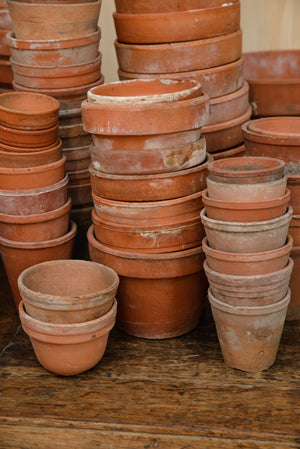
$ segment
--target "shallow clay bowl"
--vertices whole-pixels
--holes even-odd
[[[0,142],[14,147],[20,147],[23,151],[28,148],[32,150],[33,148],[37,148],[37,151],[44,147],[48,147],[53,144],[57,141],[57,137],[58,123],[50,128],[42,130],[20,130],[0,125]]]
[[[0,166],[8,168],[27,168],[43,165],[57,161],[62,157],[61,147],[62,143],[58,139],[57,143],[49,148],[34,151],[26,152],[26,149],[23,149],[23,152],[19,151],[15,152],[10,150],[7,150],[7,146],[0,144]]]

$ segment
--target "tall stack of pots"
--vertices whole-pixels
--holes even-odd
[[[12,85],[13,75],[9,59],[10,55],[10,51],[8,45],[6,37],[7,32],[12,29],[12,25],[10,17],[7,6],[6,0],[0,0],[0,93],[12,89]]]
[[[57,137],[59,102],[53,98],[40,94],[17,92],[0,94],[0,251],[16,305],[18,305],[20,298],[17,286],[17,279],[22,270],[38,262],[55,259],[64,259],[71,258],[73,242],[76,232],[76,225],[69,222],[69,214],[71,207],[71,200],[68,196],[68,178],[65,174],[65,165],[66,157],[61,154],[61,140]]]
[[[83,124],[86,130],[92,133],[93,143],[91,147],[92,163],[90,169],[93,197],[95,208],[92,214],[93,225],[88,232],[91,259],[113,268],[120,275],[120,287],[118,291],[118,323],[121,328],[132,335],[148,338],[167,338],[182,334],[192,329],[198,322],[207,284],[203,270],[203,256],[201,243],[204,233],[199,216],[202,208],[202,191],[205,187],[207,162],[205,140],[201,136],[201,128],[208,122],[208,96],[202,94],[200,82],[193,80],[165,80],[153,79],[118,82],[91,89],[88,93],[88,100],[82,103]]]
[[[246,153],[251,156],[260,156],[275,157],[283,160],[286,164],[285,172],[288,178],[287,184],[291,194],[290,204],[293,209],[293,218],[291,223],[290,232],[294,240],[294,246],[292,252],[292,257],[295,263],[295,267],[292,274],[291,285],[292,296],[288,311],[287,319],[300,319],[300,286],[299,282],[300,270],[300,236],[299,232],[300,224],[300,161],[299,157],[300,153],[300,117],[268,117],[247,122],[243,126],[243,130],[246,148]]]
[[[241,124],[250,119],[251,111],[248,101],[249,88],[243,77],[242,38],[240,27],[240,1],[236,0],[226,3],[222,0],[190,0],[186,1],[180,0],[141,2],[134,0],[115,0],[116,8],[114,19],[118,39],[115,44],[119,66],[119,79],[158,77],[193,77],[201,82],[203,90],[210,98],[210,119],[208,125],[202,129],[207,141],[207,151],[221,158],[243,155],[244,151]]]
[[[208,294],[224,359],[230,367],[252,372],[261,371],[271,366],[275,360],[290,299],[289,281],[293,267],[293,262],[289,255],[292,248],[293,239],[288,234],[289,223],[292,217],[292,208],[288,206],[290,191],[286,189],[287,179],[284,173],[284,162],[278,159],[246,157],[215,161],[208,165],[207,191],[202,195],[205,208],[200,214],[206,231],[206,237],[203,242],[203,249],[206,255],[205,270],[210,286]]]

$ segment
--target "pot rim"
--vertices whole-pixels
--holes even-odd
[[[246,139],[247,140],[267,145],[284,146],[292,146],[299,147],[300,143],[300,130],[298,136],[294,134],[292,136],[281,134],[273,134],[270,132],[264,134],[251,129],[249,126],[254,120],[248,120],[247,122],[243,123],[242,127],[242,131]],[[288,118],[292,118],[299,119],[300,123],[300,117],[286,116],[282,116],[278,117],[265,117],[270,119],[275,118],[282,118],[280,117]],[[258,120],[264,120],[262,119],[255,119]]]
[[[41,195],[57,190],[62,187],[67,186],[69,181],[67,173],[64,178],[58,182],[54,184],[47,186],[34,189],[22,190],[0,190],[0,196],[9,197],[13,196],[14,197],[25,197],[33,195]]]
[[[252,114],[252,108],[253,107],[249,106],[246,112],[240,116],[234,119],[224,122],[222,122],[218,124],[210,125],[206,125],[202,127],[202,131],[204,135],[207,134],[216,132],[223,131],[234,128],[234,127],[241,126],[244,122],[249,120]]]
[[[79,9],[86,6],[91,5],[94,7],[97,5],[97,6],[102,3],[102,0],[94,0],[94,1],[83,3],[72,3],[66,4],[52,3],[54,4],[48,3],[38,4],[43,7],[44,7],[45,5],[46,9],[51,9],[56,8],[61,9],[67,7],[69,8],[67,9],[73,8],[73,6],[77,7]],[[36,3],[27,3],[23,2],[23,4],[30,5],[29,8],[33,9],[37,5]],[[11,0],[9,0],[9,3],[18,7],[20,2]]]
[[[47,134],[58,129],[58,123],[48,128],[44,129],[35,129],[31,130],[19,129],[7,126],[2,124],[0,119],[0,131],[8,132],[13,133],[17,135],[21,135],[34,136],[38,135],[38,136]]]
[[[60,138],[57,138],[56,142],[50,146],[42,147],[31,148],[19,147],[10,146],[2,143],[0,143],[0,151],[2,154],[6,154],[9,158],[10,154],[12,158],[14,156],[17,157],[31,157],[48,154],[49,153],[55,152],[61,149],[62,145],[62,142]],[[17,151],[20,150],[22,151]]]
[[[287,163],[279,159],[268,157],[261,157],[241,156],[243,157],[230,158],[217,160],[212,162],[208,164],[208,168],[209,174],[225,177],[238,178],[245,178],[262,177],[269,174],[277,173],[279,171],[283,170]],[[238,170],[227,169],[228,164],[232,165],[236,162],[241,162],[251,163],[251,161],[269,164],[269,166],[265,168],[257,168],[253,170],[246,170],[242,168]]]
[[[12,174],[19,175],[28,175],[33,174],[42,173],[46,171],[53,170],[65,164],[66,160],[66,156],[62,155],[62,157],[57,161],[51,163],[38,166],[34,167],[22,168],[10,168],[0,167],[0,175],[14,175]]]
[[[239,99],[239,98],[244,96],[245,94],[249,92],[249,85],[247,81],[244,81],[243,86],[239,89],[235,91],[225,95],[219,97],[211,98],[210,101],[210,105],[213,106],[217,106],[221,105],[222,107],[223,103],[225,103],[230,102],[230,101]]]
[[[88,72],[92,69],[100,64],[102,60],[102,56],[99,51],[97,57],[90,61],[78,64],[66,65],[67,66],[58,65],[54,67],[52,66],[36,66],[38,65],[33,66],[19,63],[13,60],[11,55],[10,60],[12,66],[30,71],[45,72],[45,74],[40,73],[36,74],[31,73],[29,74],[25,74],[21,72],[20,75],[28,77],[33,77],[41,78],[39,77],[48,78],[59,77],[60,73],[68,69],[72,71],[72,70],[81,69],[79,73],[74,73],[73,76],[77,76],[84,73]],[[70,78],[72,76],[69,74],[65,75],[61,75],[60,77],[66,77]]]
[[[0,95],[0,113],[3,112],[10,115],[18,115],[24,117],[30,116],[37,117],[50,115],[54,114],[58,111],[60,107],[60,103],[56,99],[49,95],[43,94],[38,92],[34,93],[29,88],[28,92],[7,92]],[[24,97],[24,94],[28,99],[31,97],[38,97],[53,106],[48,109],[49,110],[43,111],[36,111],[31,110],[30,112],[26,111],[22,111],[21,109],[11,108],[5,106],[1,103],[1,99],[5,97]],[[3,124],[3,120],[0,118],[0,123]],[[6,61],[9,65],[10,65],[10,61]]]

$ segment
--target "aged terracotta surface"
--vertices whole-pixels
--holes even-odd
[[[215,7],[221,6],[224,2],[221,0],[209,0],[209,4],[207,0],[152,0],[151,3],[146,0],[115,0],[116,11],[119,13],[135,13],[139,14],[148,13],[155,13],[177,11],[181,11],[192,10],[200,8]]]
[[[45,149],[40,150],[36,147],[34,151],[27,151],[26,152],[27,148],[16,147],[10,147],[6,145],[0,144],[0,166],[8,168],[27,168],[34,167],[47,164],[52,163],[61,159],[62,155],[61,148],[61,141],[58,140],[56,145]]]
[[[40,150],[44,147],[48,147],[51,145],[57,144],[57,134],[58,124],[57,124],[47,129],[39,130],[21,130],[8,127],[0,125],[0,143],[2,143],[9,146],[21,148],[23,151],[28,148],[31,149],[36,148]]]
[[[245,145],[243,144],[234,148],[223,151],[221,151],[213,153],[213,159],[216,160],[217,160],[230,157],[241,157],[246,155],[245,152]]]
[[[241,116],[247,112],[249,104],[249,85],[245,82],[242,88],[234,92],[227,95],[216,98],[210,99],[210,112],[209,125],[219,124],[233,120]]]
[[[72,201],[72,205],[76,207],[85,207],[92,204],[92,190],[90,182],[85,184],[69,185],[68,190],[68,192],[70,196]]]

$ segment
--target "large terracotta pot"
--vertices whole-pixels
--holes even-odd
[[[0,166],[7,168],[27,168],[40,166],[55,162],[61,159],[62,155],[61,150],[61,142],[59,139],[56,145],[46,149],[39,150],[35,148],[36,151],[27,151],[26,147],[22,152],[16,151],[11,151],[10,148],[15,149],[15,147],[9,147],[0,143]],[[18,150],[22,150],[19,147]]]
[[[193,329],[198,323],[202,309],[202,304],[205,299],[207,287],[207,282],[203,270],[203,255],[201,246],[193,249],[165,254],[139,254],[132,252],[118,251],[100,244],[93,236],[93,226],[88,232],[90,255],[92,260],[109,266],[115,270],[120,277],[120,284],[117,295],[118,305],[118,314],[117,318],[119,327],[128,333],[140,337],[154,339],[171,338],[185,333]]]
[[[209,125],[219,124],[233,120],[241,116],[247,112],[249,105],[249,86],[245,82],[242,88],[234,92],[227,95],[216,98],[210,99],[210,112]]]
[[[50,145],[57,144],[57,135],[58,123],[50,128],[42,130],[20,130],[13,128],[9,128],[0,124],[0,143],[10,146],[15,147],[19,147],[23,151],[29,151],[35,148],[36,149],[40,150],[45,147],[49,147]]]
[[[300,289],[299,283],[300,275],[300,246],[294,246],[291,253],[291,256],[294,262],[294,269],[291,276],[290,286],[291,292],[291,301],[288,308],[287,316],[287,320],[300,320],[300,297],[299,293]]]

